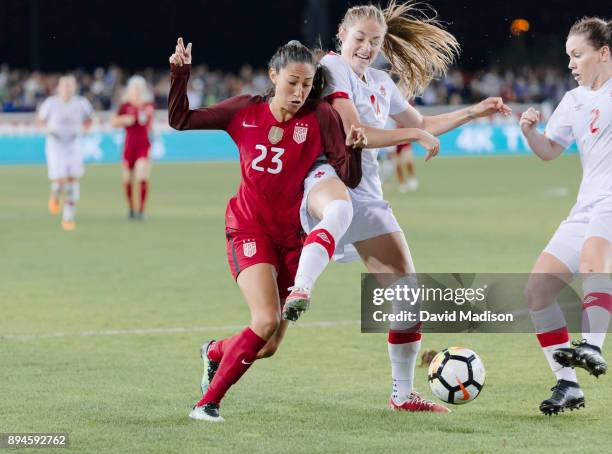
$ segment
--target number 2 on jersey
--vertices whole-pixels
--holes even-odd
[[[258,164],[266,158],[268,150],[266,146],[257,144],[255,148],[261,152],[252,162],[251,167],[255,170],[263,172],[267,171],[268,173],[275,174],[279,174],[282,170],[282,162],[280,158],[285,151],[283,148],[275,147],[271,147],[271,151],[276,154],[272,157],[272,163],[276,167],[270,167],[266,169]]]
[[[590,124],[590,130],[592,134],[598,133],[599,127],[594,124],[599,120],[600,115],[600,111],[598,108],[594,108],[591,112],[593,116],[593,118]]]

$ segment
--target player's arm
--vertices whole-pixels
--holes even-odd
[[[531,150],[541,159],[545,161],[549,161],[554,159],[560,155],[564,150],[564,146],[549,138],[545,135],[537,131],[536,127],[539,122],[541,117],[540,112],[531,107],[521,115],[519,124]]]
[[[461,109],[443,114],[432,116],[422,116],[417,110],[410,106],[405,110],[392,116],[398,123],[406,127],[410,127],[423,129],[433,135],[437,136],[463,125],[475,119],[489,116],[498,113],[507,116],[511,114],[511,109],[503,103],[502,97],[492,97],[484,100],[477,104]]]
[[[187,94],[187,87],[190,73],[192,57],[191,52],[192,44],[190,43],[185,47],[182,38],[178,38],[175,51],[169,58],[171,69],[171,79],[170,92],[168,98],[168,107],[169,123],[171,127],[178,130],[211,129],[221,130],[225,129],[236,112],[248,104],[252,97],[248,95],[236,96],[205,108],[190,109]]]
[[[42,129],[46,129],[47,125],[48,113],[49,107],[49,103],[46,99],[40,106],[37,113],[36,118],[36,125]]]
[[[353,188],[357,187],[362,178],[361,155],[361,148],[356,148],[355,145],[363,143],[364,139],[362,135],[363,130],[359,128],[351,127],[348,136],[344,134],[342,122],[338,113],[326,102],[321,102],[317,105],[316,114],[321,132],[321,142],[323,146],[323,150],[330,165],[335,169],[338,176],[345,184],[348,187]]]
[[[337,111],[340,116],[345,133],[349,135],[351,126],[364,129],[366,135],[368,148],[381,148],[393,146],[409,142],[417,142],[427,150],[426,160],[435,155],[439,152],[439,140],[426,131],[417,127],[406,127],[387,130],[368,126],[361,123],[356,107],[350,99],[342,98],[336,98],[331,101],[333,108]]]
[[[111,126],[121,128],[132,126],[135,123],[136,119],[134,115],[125,113],[125,104],[121,104],[118,110],[110,119]]]
[[[93,118],[94,112],[92,104],[85,98],[81,98],[83,99],[84,119],[82,125],[84,133],[88,133],[92,126],[93,122]]]

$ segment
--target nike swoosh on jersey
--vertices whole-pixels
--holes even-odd
[[[243,127],[250,128],[254,128],[258,127],[257,125],[247,124],[247,123],[243,121],[242,124]]]

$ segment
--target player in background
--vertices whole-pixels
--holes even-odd
[[[401,193],[405,193],[410,191],[414,191],[418,189],[418,180],[416,176],[415,162],[414,160],[412,143],[409,142],[397,145],[393,157],[395,167],[395,171],[398,183],[398,191]]]
[[[324,95],[340,114],[345,130],[352,124],[365,128],[368,144],[362,155],[362,178],[358,187],[349,191],[353,205],[353,220],[344,237],[336,243],[335,260],[350,261],[360,257],[370,273],[377,273],[381,285],[416,285],[415,269],[405,237],[388,203],[383,198],[376,157],[378,148],[416,141],[427,150],[426,161],[439,152],[439,142],[435,137],[477,118],[499,113],[509,116],[510,110],[500,98],[489,98],[475,105],[456,111],[434,116],[423,116],[411,106],[387,73],[370,67],[381,49],[410,96],[423,90],[435,75],[446,71],[459,47],[454,37],[442,29],[435,20],[424,17],[416,18],[420,13],[415,4],[397,4],[392,1],[384,11],[373,5],[352,7],[348,10],[339,27],[340,54],[330,53],[320,60],[332,79]],[[388,351],[391,364],[392,390],[389,406],[394,410],[448,412],[447,408],[422,398],[413,388],[414,370],[421,341],[419,327],[412,324],[392,324],[388,336]],[[333,201],[341,190],[332,168],[320,166],[312,170],[305,182],[305,194],[301,215],[305,232],[315,232],[318,224],[334,213]],[[289,296],[283,316],[293,319],[309,305],[311,287],[329,260],[320,250],[320,261],[314,262],[300,261],[295,284],[297,297]],[[403,128],[381,131],[390,115]],[[395,307],[402,303],[396,300]]]
[[[76,206],[80,196],[80,188],[79,179],[84,175],[84,167],[82,155],[79,146],[79,137],[82,131],[88,130],[92,122],[93,108],[87,99],[76,94],[77,86],[74,76],[66,75],[59,78],[57,94],[46,99],[39,108],[38,119],[40,125],[45,127],[47,134],[45,146],[45,151],[48,169],[48,176],[51,181],[51,191],[48,203],[48,209],[54,216],[60,212],[60,198],[64,193],[64,203],[62,217],[62,228],[67,231],[75,230],[76,226],[75,220]]]
[[[273,355],[286,332],[288,321],[281,321],[281,308],[293,282],[303,244],[299,212],[303,191],[303,181],[317,160],[327,158],[348,186],[356,186],[361,178],[360,154],[347,147],[362,143],[361,132],[353,130],[345,139],[340,119],[328,103],[318,99],[324,87],[324,77],[313,53],[297,41],[292,41],[278,49],[269,64],[269,75],[274,88],[268,96],[240,95],[206,108],[190,110],[186,92],[192,58],[190,42],[185,48],[181,37],[171,58],[171,87],[169,97],[169,124],[176,129],[222,129],[227,131],[239,149],[242,178],[237,195],[230,199],[226,212],[226,240],[228,263],[251,313],[251,321],[248,327],[231,337],[205,344],[202,353],[210,380],[203,384],[203,396],[190,413],[190,418],[211,421],[223,421],[219,414],[219,403],[230,387],[238,381],[255,360]],[[332,254],[330,241],[321,240]]]
[[[413,151],[413,147],[411,142],[406,142],[392,147],[384,148],[387,152],[384,158],[391,162],[393,167],[393,171],[396,177],[398,184],[398,192],[403,193],[418,190],[418,180],[416,176],[416,172]],[[393,118],[389,118],[385,126],[386,129],[391,129],[399,127]]]
[[[130,219],[143,220],[145,207],[149,188],[149,181],[151,173],[151,160],[149,155],[151,146],[149,135],[152,129],[154,106],[150,101],[150,97],[145,79],[138,75],[130,77],[123,96],[123,101],[116,114],[111,119],[111,124],[115,127],[125,127],[125,141],[124,145],[122,174],[124,187],[128,205]],[[133,199],[133,190],[134,186],[138,187],[139,193],[139,203],[137,209]]]
[[[534,265],[526,290],[526,294],[539,343],[557,380],[551,397],[541,402],[540,409],[545,414],[556,414],[564,409],[584,406],[584,395],[578,384],[574,367],[582,367],[595,377],[606,372],[607,365],[601,354],[612,308],[612,151],[612,22],[598,18],[582,18],[571,27],[566,43],[566,51],[569,57],[569,68],[579,86],[567,92],[548,121],[544,135],[535,129],[540,120],[540,113],[531,107],[520,118],[520,126],[533,152],[544,161],[553,160],[575,141],[577,145],[581,160],[583,175],[576,203],[568,216],[560,225]],[[555,298],[577,272],[583,276],[582,340],[570,345],[566,320]]]

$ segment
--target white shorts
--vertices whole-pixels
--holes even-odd
[[[333,257],[336,262],[350,262],[360,258],[352,243],[389,233],[397,232],[402,230],[393,213],[389,203],[382,199],[369,199],[365,200],[356,196],[355,192],[349,189],[353,206],[353,219],[345,235],[337,242],[335,252]],[[310,190],[319,182],[328,178],[337,177],[335,170],[328,164],[323,164],[311,170],[304,182],[304,194],[300,210],[300,215],[302,227],[306,233],[310,233],[319,221],[308,213],[307,206],[307,201]]]
[[[45,151],[48,170],[48,176],[50,180],[53,180],[70,177],[79,178],[84,175],[84,166],[82,156],[77,143],[62,147],[56,146],[51,146],[47,145]]]
[[[568,216],[560,225],[544,250],[558,259],[573,273],[578,273],[581,253],[583,244],[586,239],[592,237],[601,237],[612,242],[612,197],[607,197],[585,208],[579,207],[574,207]]]

